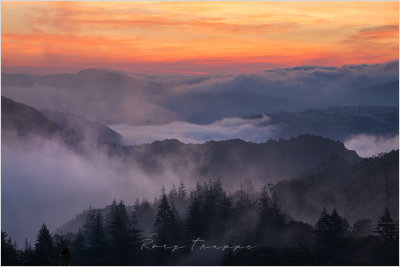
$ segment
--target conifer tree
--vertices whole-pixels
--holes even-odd
[[[190,207],[189,205],[188,212],[188,216],[185,224],[186,228],[186,231],[188,238],[193,239],[200,237],[203,233],[204,229],[204,219],[205,219],[202,215],[201,207],[201,203],[198,196],[195,194],[191,194]]]
[[[128,232],[129,224],[129,218],[124,204],[121,200],[119,204],[114,201],[111,208],[108,225],[108,232],[111,245],[117,247],[123,247],[129,244]]]
[[[350,234],[350,227],[346,219],[342,218],[337,212],[335,208],[332,213],[330,218],[331,222],[331,226],[332,236],[333,240],[332,241],[335,246],[341,246],[345,240]]]
[[[179,201],[185,201],[187,197],[187,194],[185,186],[183,180],[181,180],[178,188],[178,196],[177,194]]]
[[[21,264],[24,265],[33,265],[33,260],[34,252],[30,243],[29,243],[27,239],[25,239],[24,245],[21,256]]]
[[[267,186],[263,186],[256,200],[257,214],[257,220],[255,232],[254,231],[255,236],[254,238],[265,244],[269,245],[273,245],[271,239],[280,239],[279,234],[280,236],[283,232],[285,222],[276,197],[272,192],[272,185],[270,184]]]
[[[123,265],[127,263],[129,255],[129,247],[130,243],[129,232],[129,219],[125,205],[121,200],[118,205],[114,199],[108,212],[107,221],[107,233],[109,245],[109,250],[108,248],[109,255],[113,264]]]
[[[243,186],[241,185],[240,185],[240,190],[236,192],[235,197],[236,199],[235,204],[235,208],[237,215],[239,215],[244,212],[245,212],[251,208],[252,206],[252,204],[248,194],[243,190]]]
[[[331,226],[331,219],[325,207],[323,207],[323,209],[320,215],[320,217],[315,226],[315,230],[316,240],[318,244],[320,247],[324,247],[328,246],[329,238],[330,238]]]
[[[133,212],[131,219],[129,231],[130,245],[130,247],[135,248],[137,248],[139,244],[142,239],[142,232],[143,232],[139,227],[138,221],[135,212]]]
[[[142,202],[137,206],[135,206],[134,211],[136,218],[138,222],[138,227],[142,230],[147,234],[151,234],[149,233],[153,231],[154,218],[155,218],[153,207],[147,199],[143,198]]]
[[[154,230],[158,235],[158,241],[167,244],[177,240],[180,234],[179,229],[179,223],[173,210],[169,204],[167,197],[163,189],[162,192],[160,203],[156,217],[154,225]]]
[[[398,242],[398,231],[396,223],[391,217],[390,213],[387,207],[386,207],[384,211],[382,216],[379,218],[378,223],[376,227],[374,232],[376,232],[377,233],[379,238],[384,242],[389,245],[392,245]]]
[[[43,224],[40,229],[36,240],[34,253],[35,257],[35,264],[38,265],[54,265],[55,263],[54,246],[53,240],[46,225],[44,224]]]
[[[55,261],[57,265],[66,265],[69,263],[70,259],[70,255],[69,244],[68,240],[66,240],[62,234],[57,234],[53,236],[54,243]]]
[[[168,196],[168,200],[171,206],[174,202],[175,204],[176,198],[177,200],[178,193],[174,184],[173,184]]]
[[[263,186],[257,200],[258,208],[261,213],[266,212],[271,206],[271,200],[267,186]]]
[[[79,228],[74,241],[72,243],[72,248],[74,252],[83,251],[85,250],[85,240],[84,235],[81,229],[82,228]]]
[[[8,237],[7,233],[2,231],[1,234],[1,259],[2,265],[18,265],[18,261],[16,245],[14,244],[13,243],[10,237]]]

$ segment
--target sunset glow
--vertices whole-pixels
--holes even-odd
[[[393,2],[225,2],[18,2],[2,1],[2,69],[7,72],[21,72],[44,73],[76,70],[90,67],[115,69],[127,71],[152,72],[210,73],[242,72],[290,66],[309,65],[337,66],[347,64],[374,63],[398,59],[399,40],[399,2]]]

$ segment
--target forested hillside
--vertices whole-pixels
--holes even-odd
[[[321,206],[319,219],[312,225],[291,219],[289,215],[282,211],[276,195],[269,186],[262,187],[254,200],[241,188],[232,194],[226,193],[220,181],[209,181],[202,184],[198,183],[195,189],[188,192],[183,183],[168,192],[163,188],[160,195],[152,205],[146,200],[136,202],[133,210],[127,208],[123,201],[114,201],[104,210],[91,208],[85,212],[83,224],[76,233],[59,232],[52,236],[44,223],[37,235],[37,239],[33,247],[27,241],[22,249],[17,249],[10,238],[2,231],[2,259],[4,265],[57,265],[61,264],[86,265],[260,265],[398,265],[398,225],[391,217],[389,209],[382,207],[382,214],[377,221],[357,221],[353,226],[334,209],[329,210]],[[155,218],[151,221],[143,220],[152,210]],[[147,225],[152,230],[142,231]]]

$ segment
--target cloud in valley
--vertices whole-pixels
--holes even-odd
[[[377,136],[373,135],[363,134],[353,136],[348,139],[344,142],[346,148],[350,150],[355,150],[359,156],[364,157],[368,157],[375,156],[383,152],[389,152],[393,150],[399,149],[399,140],[398,135],[390,137]]]
[[[110,127],[122,135],[126,144],[130,145],[146,143],[150,143],[154,141],[168,139],[177,139],[185,143],[202,143],[211,140],[223,140],[239,138],[246,141],[257,142],[264,142],[273,137],[278,126],[274,125],[266,126],[259,126],[259,124],[266,122],[271,119],[265,115],[263,117],[256,119],[228,118],[217,121],[211,124],[203,125],[187,123],[188,122],[177,121],[163,125],[111,125]]]

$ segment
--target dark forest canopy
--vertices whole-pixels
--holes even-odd
[[[127,207],[123,201],[114,201],[104,209],[91,208],[84,213],[83,224],[76,233],[64,233],[58,232],[52,235],[44,223],[39,231],[34,247],[26,241],[22,249],[17,249],[16,244],[2,231],[2,265],[58,265],[62,264],[81,265],[265,265],[398,265],[398,222],[393,219],[388,208],[382,207],[382,213],[378,221],[360,220],[352,225],[334,209],[328,210],[322,206],[318,221],[313,225],[291,219],[290,215],[282,211],[278,198],[270,185],[264,186],[257,191],[256,198],[251,198],[242,187],[232,194],[226,193],[220,181],[210,181],[197,184],[195,189],[189,192],[183,182],[177,187],[173,187],[168,193],[163,187],[160,196],[151,203],[147,200],[137,201],[132,209]]]

